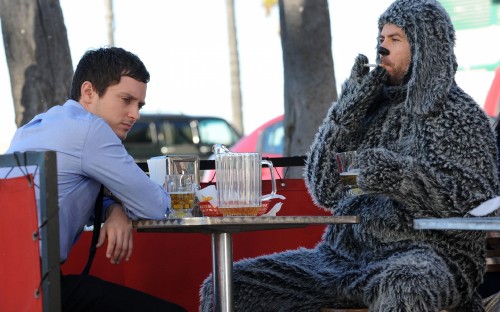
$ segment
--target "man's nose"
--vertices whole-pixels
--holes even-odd
[[[380,45],[377,49],[377,51],[380,55],[384,56],[388,56],[390,53],[391,52],[387,49],[381,46]]]
[[[134,118],[132,119],[136,120],[140,119],[140,116],[139,109],[131,108],[133,109],[130,109],[129,113],[129,117]]]

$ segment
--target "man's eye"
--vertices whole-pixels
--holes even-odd
[[[131,98],[123,98],[123,101],[126,103],[130,103],[131,102]]]

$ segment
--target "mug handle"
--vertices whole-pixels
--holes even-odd
[[[263,201],[272,199],[275,196],[276,192],[276,183],[274,175],[273,165],[271,161],[267,160],[261,160],[261,162],[263,165],[267,165],[270,171],[271,177],[271,179],[272,189],[270,194],[262,195],[262,199],[261,200]]]

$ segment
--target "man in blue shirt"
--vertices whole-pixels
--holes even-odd
[[[92,50],[85,53],[75,70],[69,99],[63,106],[54,106],[46,112],[36,116],[28,123],[16,131],[7,153],[32,150],[52,150],[57,152],[61,260],[65,261],[72,246],[78,239],[84,226],[92,223],[95,201],[102,183],[118,200],[104,200],[104,224],[101,229],[97,246],[102,246],[107,238],[106,257],[114,264],[129,260],[133,248],[131,220],[139,218],[162,219],[170,208],[170,197],[162,187],[152,181],[135,163],[122,144],[128,132],[139,118],[139,111],[145,104],[146,91],[150,76],[142,61],[135,55],[120,48],[111,47]],[[62,301],[63,311],[185,311],[181,307],[137,291],[90,276],[82,275],[67,275],[61,277]]]

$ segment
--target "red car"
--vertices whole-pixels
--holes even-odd
[[[500,67],[498,67],[495,72],[495,76],[493,80],[485,101],[484,108],[485,112],[491,117],[495,118],[500,112]]]
[[[261,152],[263,157],[283,157],[284,130],[283,123],[284,116],[282,115],[270,120],[260,126],[252,132],[239,140],[229,149],[233,152],[245,153],[246,152]],[[206,170],[203,175],[202,182],[215,181],[214,171],[210,170]],[[263,169],[263,179],[270,179],[269,169]],[[276,173],[283,177],[283,168],[276,168]],[[277,175],[275,178],[279,178]]]

